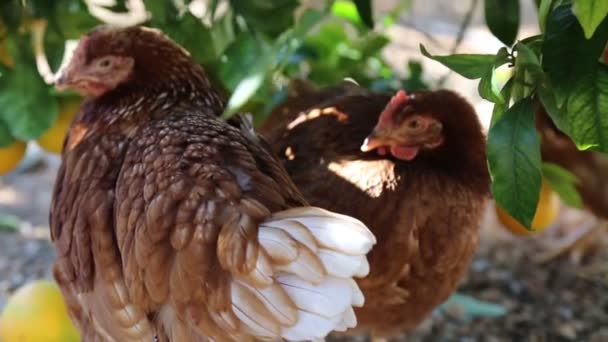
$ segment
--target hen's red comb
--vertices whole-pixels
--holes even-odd
[[[398,108],[404,105],[407,100],[407,93],[403,90],[399,90],[392,98],[380,115],[379,120],[379,125],[390,125],[392,121],[392,117]]]

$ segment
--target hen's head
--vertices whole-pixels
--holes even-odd
[[[124,84],[137,82],[140,86],[152,81],[157,84],[162,80],[166,81],[176,78],[172,73],[189,73],[188,69],[196,66],[186,51],[163,34],[157,30],[139,26],[124,28],[117,28],[106,26],[100,26],[82,37],[69,64],[65,67],[56,81],[56,87],[61,90],[70,88],[85,96],[98,97]]]
[[[407,95],[404,91],[399,91],[391,100],[380,115],[377,124],[361,146],[363,152],[375,150],[381,155],[389,153],[397,159],[409,161],[420,155],[439,156],[450,158],[457,158],[468,152],[479,154],[484,158],[484,139],[480,123],[474,110],[468,102],[454,92],[443,90],[438,91],[422,91]]]

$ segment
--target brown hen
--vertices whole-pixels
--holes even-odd
[[[486,201],[489,197],[489,177],[486,165],[484,134],[474,110],[464,99],[450,91],[421,91],[408,94],[400,92],[394,96],[369,92],[351,83],[345,83],[335,87],[317,91],[299,86],[290,99],[278,107],[261,129],[283,162],[291,177],[311,204],[358,218],[371,228],[379,241],[369,256],[370,275],[357,281],[366,297],[366,306],[356,309],[359,324],[356,330],[370,330],[375,337],[395,336],[413,329],[453,292],[467,269],[478,243],[479,228]]]
[[[58,88],[73,88],[87,97],[65,140],[50,216],[52,238],[59,255],[53,272],[68,304],[69,311],[86,341],[219,341],[286,338],[297,341],[323,337],[333,330],[344,330],[357,324],[352,307],[363,305],[363,297],[352,276],[366,276],[369,267],[365,256],[375,242],[374,237],[359,220],[308,206],[278,160],[240,115],[226,123],[216,116],[224,110],[225,100],[216,92],[203,71],[183,49],[156,30],[139,27],[120,29],[101,27],[82,38],[71,61],[57,81]]]
[[[541,138],[541,152],[543,161],[553,163],[567,170],[576,176],[578,181],[576,187],[581,196],[582,202],[587,209],[600,219],[600,223],[591,222],[590,224],[571,227],[565,237],[552,242],[552,247],[537,259],[543,262],[548,261],[567,253],[577,251],[571,255],[575,261],[588,252],[601,247],[603,242],[599,234],[605,234],[608,216],[608,179],[606,175],[608,171],[608,156],[600,152],[588,150],[579,150],[571,138],[557,128],[541,104],[536,103],[536,126]]]

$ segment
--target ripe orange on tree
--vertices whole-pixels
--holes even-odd
[[[514,234],[527,236],[541,232],[554,222],[558,214],[560,201],[559,202],[559,197],[550,187],[547,182],[543,180],[537,208],[531,225],[532,230],[527,229],[505,211],[496,204],[496,213],[499,220],[505,228]]]
[[[25,154],[26,150],[26,142],[16,140],[11,144],[4,147],[0,147],[0,175],[7,173],[15,168],[20,162],[23,158]]]
[[[61,152],[64,139],[68,131],[71,121],[78,111],[81,103],[81,99],[76,97],[63,97],[59,99],[59,114],[54,124],[37,139],[37,143],[45,150],[51,153],[60,154]]]

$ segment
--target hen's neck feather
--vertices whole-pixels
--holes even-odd
[[[135,67],[133,73],[125,83],[99,97],[87,100],[83,105],[81,119],[85,122],[104,128],[110,127],[131,130],[142,122],[184,112],[194,112],[199,114],[216,116],[222,113],[226,103],[225,98],[221,92],[213,86],[202,67],[189,60],[175,61],[171,64],[159,65],[160,70],[149,72]]]

